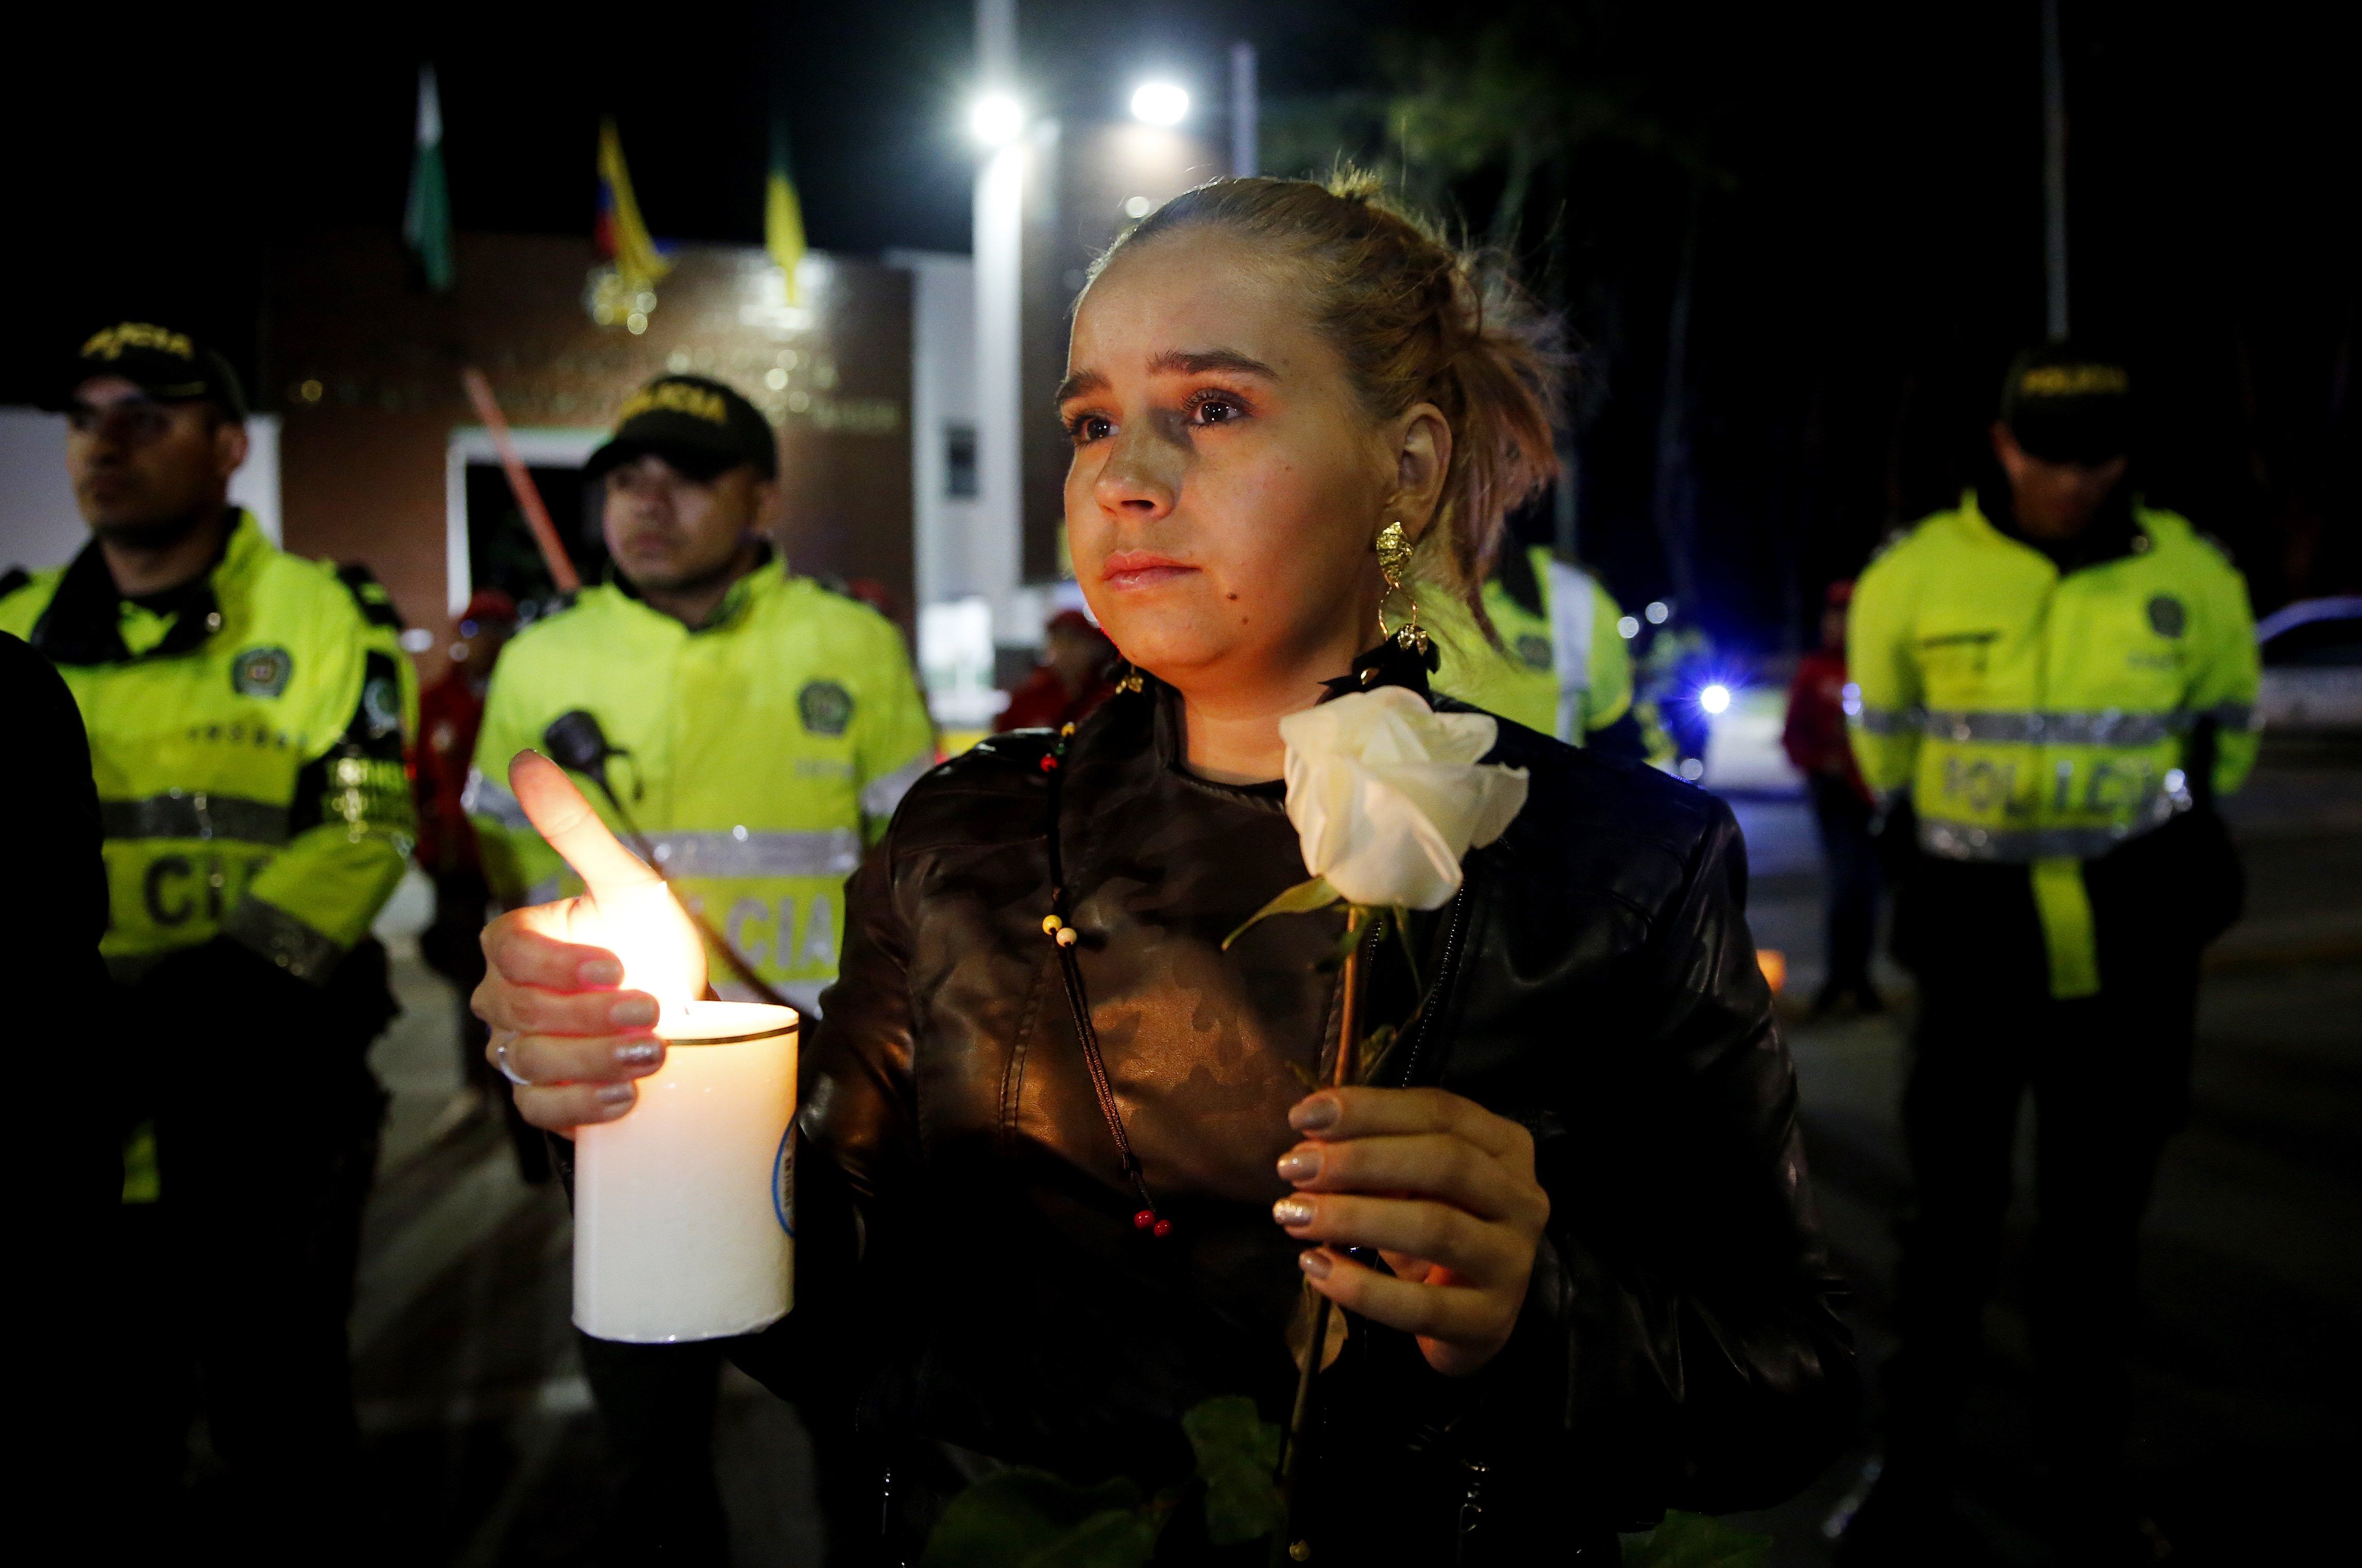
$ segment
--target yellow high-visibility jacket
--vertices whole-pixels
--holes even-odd
[[[2044,554],[1996,529],[1969,495],[1959,509],[1928,517],[1876,558],[1859,579],[1849,620],[1850,734],[1865,782],[1886,797],[1908,791],[1917,817],[1920,849],[1940,858],[2027,864],[2048,950],[2054,996],[2091,995],[2099,986],[2083,863],[2161,826],[2196,803],[2186,768],[2191,737],[2203,724],[2214,735],[2212,794],[2227,795],[2243,782],[2257,752],[2253,714],[2260,670],[2246,584],[2226,558],[2178,514],[2136,506],[2129,550],[2062,574]]]
[[[417,715],[416,682],[390,600],[365,571],[304,560],[271,546],[250,516],[241,513],[213,572],[149,607],[121,598],[94,542],[66,567],[37,574],[0,600],[0,628],[27,639],[61,670],[85,718],[102,813],[112,913],[101,950],[118,979],[135,980],[159,958],[221,934],[246,945],[298,979],[323,985],[402,878],[414,825],[402,745]]]
[[[1590,733],[1614,724],[1630,709],[1633,694],[1629,651],[1617,626],[1622,611],[1595,578],[1540,546],[1526,552],[1544,604],[1540,615],[1520,605],[1495,576],[1485,584],[1482,601],[1504,645],[1497,650],[1487,643],[1463,607],[1438,593],[1419,598],[1420,617],[1437,641],[1441,663],[1432,684],[1440,692],[1572,744],[1583,745]]]
[[[466,797],[490,880],[504,899],[540,902],[579,890],[579,883],[533,830],[506,784],[509,761],[521,750],[541,750],[550,722],[576,708],[590,712],[622,756],[610,766],[610,784],[687,906],[705,918],[767,981],[809,1009],[835,971],[844,925],[844,883],[911,784],[935,763],[933,730],[900,630],[869,608],[768,562],[734,584],[706,625],[694,631],[614,584],[586,589],[572,607],[525,630],[505,649],[494,671]],[[613,806],[587,778],[583,793],[628,845],[631,840]],[[710,966],[713,984],[725,996],[744,993],[717,957]]]

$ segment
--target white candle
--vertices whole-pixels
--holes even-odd
[[[792,1306],[792,1243],[786,1207],[786,1137],[795,1109],[798,1014],[790,1008],[754,1003],[703,1002],[666,1005],[658,1029],[669,1046],[663,1069],[638,1081],[639,1100],[623,1119],[577,1130],[573,1321],[594,1337],[635,1343],[696,1341],[755,1332],[782,1318]]]

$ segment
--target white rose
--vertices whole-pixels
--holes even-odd
[[[1496,742],[1497,721],[1481,714],[1435,712],[1415,693],[1400,687],[1382,687],[1337,698],[1283,719],[1280,729],[1286,746],[1286,811],[1297,830],[1307,868],[1352,905],[1435,909],[1450,901],[1462,883],[1462,856],[1497,839],[1523,807],[1529,789],[1526,771],[1477,762]]]

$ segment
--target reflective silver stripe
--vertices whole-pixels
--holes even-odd
[[[486,776],[479,770],[471,768],[461,795],[462,809],[469,815],[489,817],[506,828],[520,831],[531,830],[531,824],[515,796],[502,784]]]
[[[653,838],[652,850],[658,866],[668,877],[846,876],[858,866],[862,845],[860,834],[849,828],[806,831],[760,831],[734,828],[722,831],[671,831]]]
[[[222,923],[221,932],[268,959],[297,979],[324,986],[344,955],[343,948],[285,910],[248,894],[235,905]]]
[[[109,839],[225,839],[270,846],[285,845],[290,836],[290,813],[286,807],[251,799],[177,789],[141,800],[100,802],[103,836]]]
[[[890,818],[903,796],[915,783],[936,765],[931,750],[921,753],[900,768],[870,782],[862,791],[860,802],[864,816],[875,819]]]
[[[2173,796],[2162,796],[2142,817],[2119,825],[2025,828],[1992,828],[1967,823],[1922,817],[1919,825],[1919,845],[1928,853],[1947,860],[2018,863],[2056,857],[2095,859],[2162,826],[2177,813]]]
[[[2114,709],[2093,711],[1862,709],[1855,718],[1860,728],[1871,734],[1891,735],[1919,731],[1934,739],[1981,743],[2040,743],[2144,748],[2189,731],[2203,719],[2212,719],[2226,729],[2246,729],[2253,722],[2252,708],[2246,704],[2224,703],[2211,708],[2132,714]]]

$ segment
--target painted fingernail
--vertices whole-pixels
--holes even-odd
[[[620,1065],[632,1066],[646,1065],[660,1060],[664,1048],[662,1043],[654,1039],[630,1043],[616,1048],[615,1058]]]
[[[1297,1148],[1282,1157],[1277,1163],[1278,1175],[1288,1181],[1300,1183],[1316,1179],[1321,1170],[1323,1160],[1322,1153],[1318,1148]]]
[[[641,1026],[655,1024],[658,1015],[658,1005],[652,998],[635,996],[617,1001],[609,1007],[609,1020],[612,1025],[621,1027]]]
[[[1319,1279],[1327,1277],[1332,1270],[1333,1261],[1325,1250],[1316,1248],[1305,1251],[1299,1255],[1299,1265],[1305,1274],[1312,1278]]]
[[[1292,1196],[1279,1200],[1275,1203],[1273,1212],[1275,1222],[1284,1227],[1294,1228],[1309,1223],[1315,1216],[1317,1206],[1310,1199]]]
[[[630,1082],[602,1084],[593,1096],[598,1103],[608,1106],[626,1106],[636,1099],[636,1088]]]
[[[1297,1103],[1289,1113],[1290,1124],[1298,1131],[1312,1131],[1325,1129],[1334,1124],[1340,1118],[1341,1107],[1332,1096],[1317,1095]]]
[[[619,961],[609,957],[582,961],[578,970],[578,981],[584,986],[593,988],[613,986],[622,983],[623,969]]]

